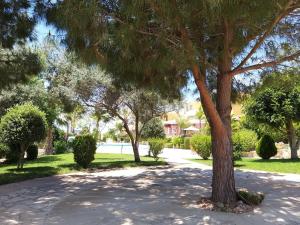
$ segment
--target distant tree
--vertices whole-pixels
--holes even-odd
[[[21,83],[9,88],[5,88],[4,90],[0,91],[0,116],[3,116],[9,108],[19,104],[23,104],[26,102],[31,102],[44,112],[45,112],[48,125],[47,135],[45,149],[46,154],[53,154],[53,134],[54,124],[57,120],[59,115],[62,110],[62,106],[58,100],[46,89],[44,81],[38,78],[34,78],[29,81],[25,84],[21,84]]]
[[[150,120],[145,124],[141,134],[141,137],[145,139],[154,138],[162,139],[165,138],[165,133],[164,129],[163,124],[160,118],[154,118]]]
[[[265,123],[278,129],[285,128],[286,133],[291,151],[291,158],[294,159],[298,158],[297,151],[300,145],[300,139],[297,134],[293,123],[300,122],[300,89],[299,72],[295,71],[287,71],[284,73],[275,73],[266,77],[265,78],[261,86],[252,97],[245,107],[247,116],[255,121],[262,123]]]
[[[34,107],[31,103],[27,103],[23,105],[18,105],[10,109],[2,118],[0,124],[1,141],[9,145],[16,145],[20,147],[15,149],[19,151],[19,158],[17,167],[18,169],[23,168],[24,162],[24,155],[28,147],[35,142],[43,140],[46,134],[47,124],[45,114],[39,110],[35,105]]]

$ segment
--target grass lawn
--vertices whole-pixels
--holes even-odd
[[[235,168],[242,169],[246,169],[263,171],[274,172],[285,173],[289,173],[300,174],[300,160],[282,159],[268,159],[270,160],[254,159],[244,158],[240,161],[236,161],[235,166]],[[195,159],[191,159],[191,161],[208,165],[212,165],[212,161],[210,160]]]
[[[65,154],[46,156],[40,156],[37,160],[24,162],[24,169],[20,170],[16,170],[16,164],[0,164],[0,184],[4,184],[16,182],[35,178],[49,176],[57,174],[62,174],[79,171],[84,171],[84,169],[78,167],[74,162],[72,153],[67,153],[69,154]],[[153,158],[149,157],[141,157],[142,162],[136,164],[133,160],[133,155],[119,154],[108,154],[100,153],[95,155],[95,159],[92,163],[90,167],[95,169],[112,168],[120,168],[129,167],[144,166],[163,165],[167,164],[164,161],[160,160],[156,162]]]

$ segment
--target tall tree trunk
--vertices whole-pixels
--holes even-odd
[[[123,125],[125,129],[125,130],[128,135],[130,139],[133,150],[134,156],[134,160],[135,162],[139,162],[141,161],[139,153],[139,147],[138,138],[136,141],[132,133],[129,128],[128,124],[123,119]]]
[[[230,100],[231,92],[232,78],[227,73],[231,68],[232,60],[231,56],[230,43],[232,40],[232,32],[227,21],[224,21],[224,49],[221,51],[222,55],[219,60],[219,72],[217,89],[217,108],[214,103],[206,85],[206,71],[201,71],[195,56],[197,54],[189,37],[186,29],[181,29],[182,38],[185,46],[188,52],[189,61],[191,62],[191,68],[195,82],[200,93],[202,107],[209,123],[211,128],[212,140],[213,169],[212,190],[212,200],[215,202],[220,202],[231,205],[235,204],[237,199],[235,187],[232,153],[231,134],[231,120],[230,116],[231,108],[231,98]]]
[[[50,126],[47,132],[46,145],[45,150],[45,154],[48,155],[52,155],[54,151],[53,150],[53,128],[51,127]]]
[[[287,133],[289,144],[291,151],[291,159],[298,159],[298,155],[297,153],[299,146],[299,140],[297,140],[296,132],[295,131],[292,120],[287,120],[286,123],[286,127]]]
[[[232,84],[231,77],[221,74],[218,76],[217,93],[217,98],[216,107],[225,128],[226,132],[221,132],[217,130],[212,125],[212,146],[213,164],[212,197],[213,201],[220,202],[228,204],[233,204],[236,200],[235,181],[234,177],[233,160],[233,150],[231,136],[231,86]]]
[[[141,161],[139,153],[139,143],[138,142],[134,142],[132,145],[133,149],[135,162],[140,162]]]

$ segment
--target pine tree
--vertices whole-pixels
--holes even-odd
[[[232,83],[235,76],[242,74],[246,77],[251,72],[273,67],[300,58],[299,43],[299,25],[298,21],[300,4],[298,0],[255,0],[251,1],[221,0],[194,0],[188,1],[170,0],[164,1],[142,0],[107,1],[85,0],[60,0],[56,4],[46,5],[45,11],[49,22],[66,32],[66,42],[70,48],[75,49],[86,61],[99,63],[115,76],[126,81],[135,82],[142,86],[150,86],[166,92],[175,89],[184,83],[187,74],[191,74],[200,93],[203,109],[211,128],[213,164],[212,195],[213,201],[232,204],[236,201],[236,195],[232,157],[231,130],[231,103]],[[215,75],[217,82],[215,102],[207,86],[207,79]]]

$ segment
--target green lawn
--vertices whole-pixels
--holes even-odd
[[[25,162],[24,169],[18,171],[15,164],[0,164],[0,184],[5,184],[10,183],[41,177],[49,176],[57,174],[63,174],[83,170],[85,170],[78,167],[74,162],[72,153],[67,153],[69,154],[65,154],[46,156],[40,156],[37,160]],[[92,163],[90,167],[94,169],[113,168],[135,167],[140,166],[165,165],[166,163],[161,160],[155,162],[153,158],[147,157],[141,157],[142,162],[138,163],[134,163],[132,155],[120,154],[107,154],[102,153],[98,154],[95,154],[95,159]]]
[[[291,173],[300,174],[300,160],[282,159],[271,159],[269,160],[255,159],[244,158],[240,161],[236,161],[235,166],[235,168],[240,169],[246,169],[264,171],[272,172],[287,173]],[[195,159],[191,159],[191,161],[208,165],[212,165],[212,161],[210,160]]]

